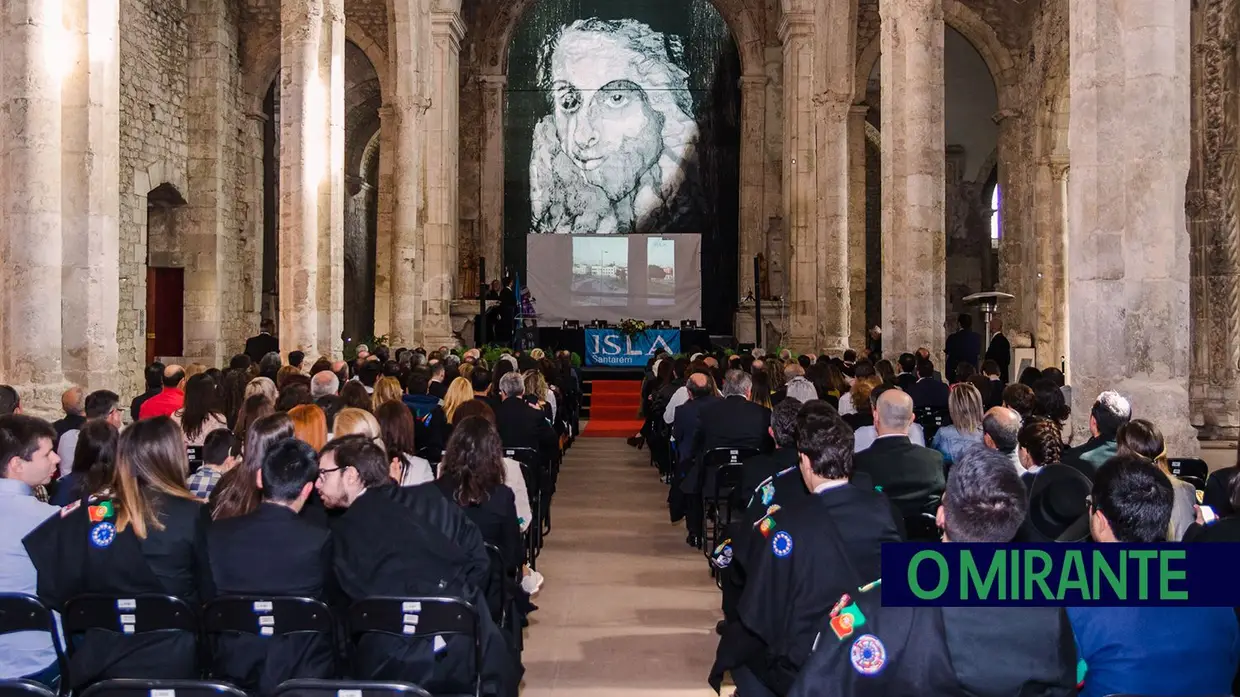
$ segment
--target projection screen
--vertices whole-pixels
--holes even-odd
[[[561,323],[564,319],[587,321],[601,319],[614,323],[626,318],[649,321],[664,319],[677,323],[685,318],[701,322],[701,235],[691,234],[576,235],[554,234],[527,236],[528,287],[540,322],[544,326]]]

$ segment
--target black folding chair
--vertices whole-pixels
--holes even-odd
[[[49,633],[61,676],[62,693],[67,692],[68,678],[68,664],[56,627],[52,611],[37,598],[32,595],[16,593],[10,594],[0,594],[0,635],[28,631]]]
[[[193,680],[160,680],[110,679],[93,684],[82,692],[80,697],[247,697],[246,693],[234,686],[221,682]]]
[[[67,655],[72,657],[75,646],[74,636],[85,634],[88,630],[100,630],[126,636],[153,633],[187,633],[197,641],[199,626],[197,614],[186,602],[173,596],[150,594],[122,597],[92,594],[75,597],[69,601],[61,618],[67,644]]]
[[[190,445],[186,447],[189,473],[192,474],[199,470],[204,464],[204,450],[203,446]]]
[[[31,680],[17,679],[5,679],[0,681],[0,697],[56,697],[56,693],[43,684]]]
[[[1209,474],[1208,464],[1204,460],[1196,458],[1174,458],[1168,460],[1168,468],[1171,474],[1185,481],[1192,483],[1198,491],[1204,491]]]
[[[904,516],[903,520],[907,541],[941,541],[941,536],[937,524],[937,520],[934,515],[927,513]]]
[[[952,423],[949,410],[945,408],[927,407],[915,408],[915,422],[922,427],[926,444],[929,445],[937,431],[943,427]]]
[[[498,607],[489,608],[494,622],[501,627],[505,627],[509,600],[508,595],[508,586],[506,582],[510,570],[505,568],[502,552],[497,546],[490,543],[484,543],[490,564],[488,580],[489,587],[485,594],[489,602],[494,597],[498,599]]]
[[[297,679],[283,682],[270,697],[433,697],[430,693],[411,683],[334,680]]]
[[[531,533],[534,552],[530,557],[531,568],[543,544],[543,538],[549,530],[549,500],[548,485],[551,478],[550,468],[541,452],[534,448],[524,447],[504,448],[504,456],[513,459],[522,465],[522,471],[525,478],[528,492],[531,497],[532,520],[529,529]]]
[[[721,506],[727,506],[726,498],[740,481],[740,465],[747,459],[761,453],[756,448],[720,447],[711,449],[701,455],[699,471],[699,491],[702,499],[701,528],[707,542],[704,546],[704,554],[708,559],[716,546],[719,530],[718,517]],[[715,485],[709,492],[706,483],[709,471],[715,471]],[[712,521],[712,527],[708,530],[706,523]],[[726,477],[731,477],[730,481],[720,481]],[[737,469],[725,471],[729,466]],[[711,564],[712,574],[715,567]],[[728,515],[730,520],[730,505]]]
[[[269,637],[296,634],[320,634],[330,643],[334,642],[335,623],[331,610],[322,602],[311,598],[291,597],[223,596],[209,602],[203,610],[202,625],[204,636],[211,637],[228,634],[245,634],[263,637]],[[215,655],[209,655],[208,669],[214,677],[236,681],[237,676],[226,675],[219,671],[215,663]]]
[[[473,695],[481,697],[482,671],[482,636],[481,615],[472,604],[459,597],[373,597],[358,601],[349,608],[347,622],[348,631],[356,653],[358,639],[364,634],[379,633],[402,637],[428,638],[438,636],[463,636],[471,638],[473,645]]]

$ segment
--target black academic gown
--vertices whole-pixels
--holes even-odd
[[[390,485],[366,490],[333,525],[334,568],[342,591],[352,602],[374,596],[455,596],[470,602],[479,612],[483,637],[483,695],[516,696],[521,674],[493,620],[481,589],[489,569],[481,534],[465,515],[431,484],[399,489]],[[372,633],[359,639],[355,652],[353,676],[358,679],[412,682],[434,693],[472,692],[473,644],[466,637],[450,636],[441,650],[435,652],[433,638],[409,638]]]
[[[200,502],[152,493],[164,530],[149,528],[145,541],[138,538],[130,527],[109,537],[98,533],[97,528],[106,523],[115,526],[115,518],[91,521],[88,505],[70,505],[28,534],[23,542],[38,574],[38,596],[61,613],[70,599],[87,593],[127,597],[145,594],[163,594],[178,597],[195,609],[214,595]],[[181,632],[126,635],[93,629],[80,638],[70,660],[71,686],[76,689],[108,678],[189,679],[199,677],[196,637]]]
[[[740,623],[729,624],[721,638],[709,682],[718,690],[724,671],[744,664],[776,694],[786,694],[798,672],[810,654],[815,638],[832,607],[842,594],[852,589],[855,577],[878,579],[881,572],[881,543],[901,541],[887,501],[881,493],[847,483],[815,494],[768,517],[770,524],[759,523],[762,544],[755,544],[745,560],[748,577],[739,608]],[[849,558],[841,560],[837,545],[823,528],[833,523],[842,533]]]

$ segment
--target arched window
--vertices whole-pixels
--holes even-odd
[[[1000,189],[997,183],[992,188],[990,203],[991,214],[990,219],[990,236],[992,249],[998,249],[1001,238],[1000,199]]]

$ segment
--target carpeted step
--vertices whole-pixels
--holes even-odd
[[[630,437],[642,427],[643,421],[638,415],[641,404],[641,380],[592,380],[589,386],[590,398],[587,417],[588,421],[582,435],[594,437]]]

